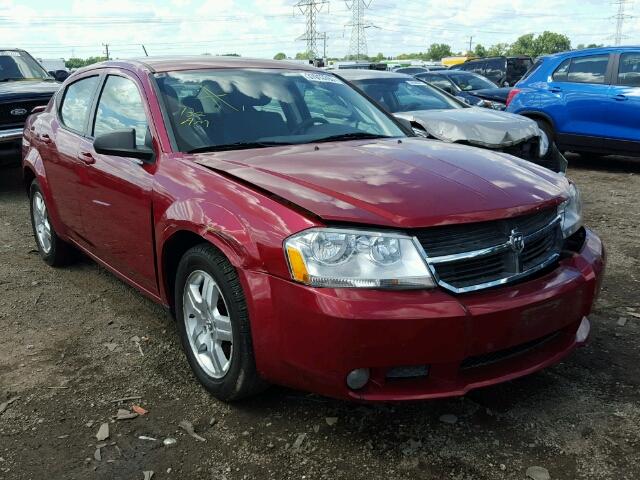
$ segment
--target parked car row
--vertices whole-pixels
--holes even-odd
[[[459,128],[469,144],[481,137],[500,140],[495,128],[479,121],[476,132],[459,120],[433,130],[427,118],[429,106],[438,104],[444,113],[434,123],[443,126],[447,115],[491,115],[514,120],[505,136],[542,138],[536,125],[521,117],[467,107],[450,95],[402,74],[352,79],[360,89],[331,73],[298,64],[227,57],[193,57],[104,62],[81,70],[69,77],[43,111],[28,117],[22,142],[24,178],[37,247],[43,260],[54,267],[67,263],[79,249],[174,315],[187,360],[200,383],[218,399],[230,401],[260,392],[269,382],[358,401],[398,401],[461,395],[472,389],[524,376],[561,360],[590,337],[589,313],[600,290],[605,252],[598,237],[582,224],[580,191],[563,175],[502,152],[415,136],[402,110],[407,109],[432,137]]]

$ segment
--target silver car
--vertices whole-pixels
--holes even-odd
[[[443,91],[411,76],[392,72],[364,70],[338,71],[339,76],[350,82],[397,117],[409,122],[417,135],[428,137],[451,143],[460,143],[510,154],[546,167],[558,172],[565,172],[568,162],[537,125],[535,121],[519,115],[483,108],[469,106]]]

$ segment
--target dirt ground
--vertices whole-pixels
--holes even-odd
[[[582,188],[587,223],[601,235],[608,249],[609,261],[603,292],[591,317],[594,328],[590,345],[578,351],[561,364],[524,379],[470,393],[465,398],[419,403],[377,406],[351,404],[275,387],[258,397],[229,407],[213,399],[195,382],[181,350],[175,328],[166,312],[87,259],[65,269],[51,269],[38,258],[28,218],[28,203],[21,186],[19,170],[0,170],[0,403],[18,397],[0,416],[0,479],[144,479],[143,471],[155,471],[153,479],[525,479],[529,466],[546,467],[552,479],[639,479],[640,471],[640,161],[610,158],[587,163],[571,156],[569,174]],[[114,421],[118,408],[131,408],[135,403],[149,412],[134,419]],[[188,420],[205,442],[188,436],[178,423]],[[103,422],[109,423],[109,438],[99,443],[95,435]],[[443,413],[457,416],[454,424],[441,421]],[[116,399],[133,396],[141,398],[114,403]],[[162,444],[167,437],[177,440],[172,446]]]

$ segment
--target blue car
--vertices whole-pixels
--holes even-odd
[[[510,93],[507,102],[507,111],[535,119],[550,139],[554,139],[561,151],[570,151],[589,156],[612,155],[610,154],[640,156],[640,46],[626,46],[589,49],[565,52],[540,58],[536,62]]]

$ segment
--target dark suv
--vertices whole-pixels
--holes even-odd
[[[34,107],[46,105],[60,86],[33,57],[23,50],[15,49],[0,49],[0,166],[11,164],[18,164],[20,159],[20,149],[23,129],[26,119]]]
[[[512,56],[506,57],[502,56],[500,57],[491,57],[472,60],[451,68],[457,70],[461,70],[473,72],[484,76],[492,81],[497,85],[501,87],[506,86],[512,86],[520,80],[533,63],[531,57],[525,56]]]

